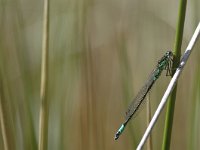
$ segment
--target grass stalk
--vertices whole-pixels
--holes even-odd
[[[44,0],[44,8],[43,31],[42,51],[41,78],[41,89],[40,93],[41,105],[40,112],[39,133],[39,150],[47,150],[48,144],[48,120],[49,108],[49,104],[47,96],[48,90],[48,60],[49,42],[49,0]]]
[[[3,139],[3,143],[4,147],[5,150],[9,150],[10,148],[9,149],[9,144],[8,140],[9,142],[8,128],[5,128],[8,126],[6,126],[5,109],[6,108],[4,104],[5,101],[3,100],[4,98],[3,86],[1,72],[0,73],[0,119],[1,131]]]
[[[182,41],[183,37],[184,26],[186,10],[187,2],[187,0],[180,0],[179,5],[179,10],[177,26],[176,33],[174,49],[174,53],[173,68],[177,68],[180,62],[181,50]],[[176,96],[177,88],[177,84],[176,84],[174,89],[171,95],[167,105],[167,110],[166,114],[164,132],[163,139],[162,150],[169,150],[170,148],[171,134],[172,130],[173,120],[175,105]],[[175,71],[176,70],[174,70],[173,75]]]
[[[8,94],[7,84],[7,79],[3,71],[3,67],[1,65],[0,68],[0,122],[1,132],[0,130],[2,137],[4,150],[15,150],[16,148],[16,139],[15,132],[16,134],[14,127],[13,117],[11,112],[12,110],[10,100],[7,94]]]

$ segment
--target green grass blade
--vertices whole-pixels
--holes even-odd
[[[186,10],[187,0],[180,0],[179,9],[178,21],[177,26],[175,42],[174,51],[174,55],[175,55],[173,63],[173,68],[177,68],[178,65],[180,61],[181,52],[181,48],[183,35],[184,26],[185,16]],[[172,93],[167,105],[167,110],[166,114],[165,123],[163,139],[162,150],[169,150],[170,148],[171,135],[173,122],[173,117],[174,113],[175,103],[176,97],[177,85],[176,85]]]
[[[48,60],[49,42],[49,0],[45,0],[44,3],[44,20],[43,35],[42,59],[41,78],[41,93],[40,97],[41,101],[40,115],[39,132],[39,150],[47,150],[48,144],[48,120],[49,108],[49,104],[47,96],[48,88]]]

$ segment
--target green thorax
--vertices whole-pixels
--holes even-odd
[[[169,60],[167,56],[164,56],[158,63],[155,70],[154,71],[154,81],[157,80],[160,75],[165,68],[166,70],[167,65],[168,67],[168,62]]]

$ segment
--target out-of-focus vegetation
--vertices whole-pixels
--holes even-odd
[[[130,124],[118,141],[114,141],[114,135],[124,118],[124,113],[129,103],[146,80],[159,59],[166,51],[173,48],[178,12],[178,1],[161,1],[155,0],[151,1],[127,0],[120,1],[108,0],[59,0],[50,2],[49,69],[49,84],[48,99],[50,104],[49,113],[48,150],[62,149],[79,150],[111,150],[134,149],[140,140],[145,130],[146,124],[146,113],[145,106]],[[4,150],[4,131],[7,130],[8,148],[12,150],[25,150],[30,149],[35,150],[38,146],[39,126],[41,58],[43,21],[43,1],[20,0],[0,0],[0,103],[1,122],[0,139],[0,149]],[[179,81],[172,134],[171,149],[200,149],[200,121],[199,117],[200,111],[200,70],[199,65],[200,51],[200,42],[198,41],[185,69]],[[186,47],[200,18],[200,0],[190,0],[187,6],[182,52]],[[152,115],[155,110],[170,79],[163,74],[151,90],[150,96]],[[152,132],[153,144],[153,149],[161,149],[165,112],[164,110]]]

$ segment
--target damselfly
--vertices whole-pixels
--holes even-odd
[[[159,77],[161,74],[163,70],[165,70],[167,71],[166,75],[171,75],[172,73],[172,69],[173,53],[171,51],[167,51],[163,57],[159,60],[157,65],[156,66],[156,67],[150,75],[149,78],[145,84],[138,93],[136,97],[133,100],[129,106],[127,112],[126,111],[125,121],[121,126],[115,135],[115,140],[117,140],[123,131],[125,127],[130,120],[136,113],[141,105],[144,101],[147,94],[148,93],[155,82]]]

